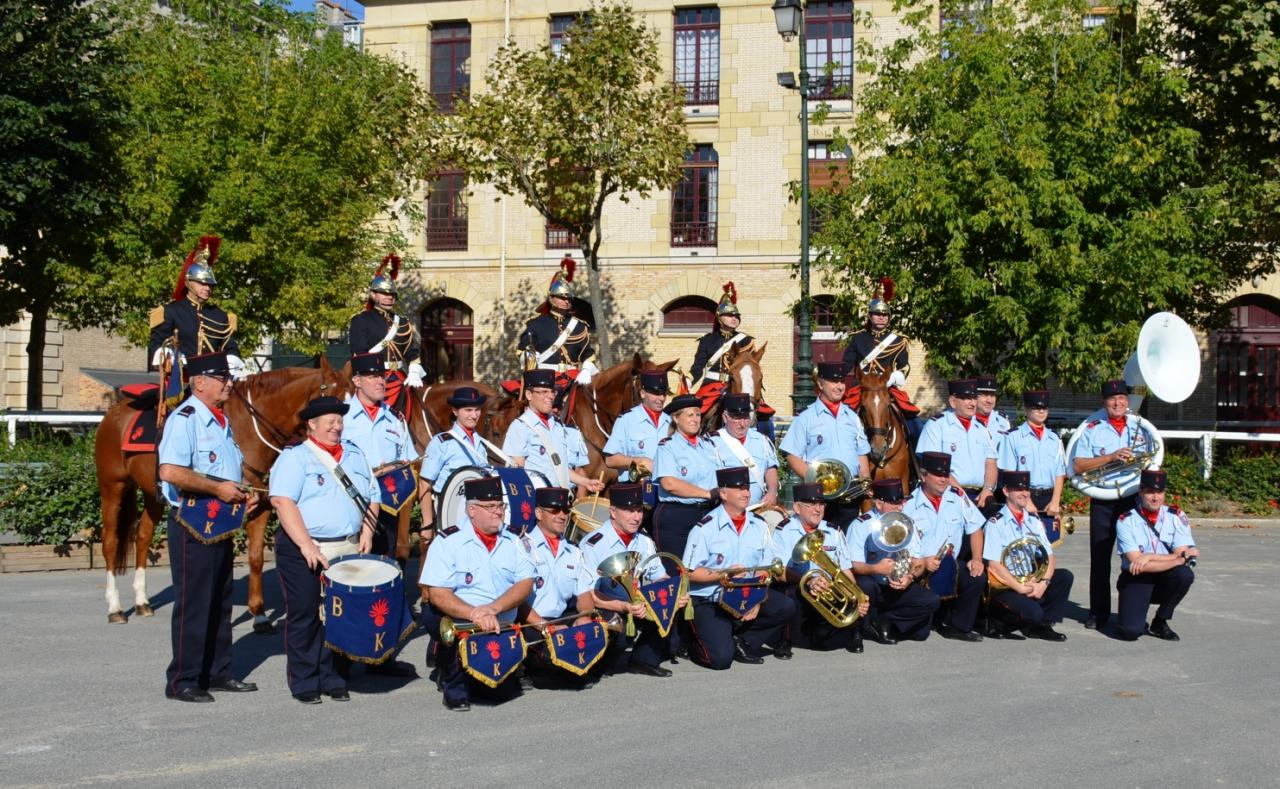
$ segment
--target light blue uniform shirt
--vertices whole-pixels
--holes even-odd
[[[846,539],[850,561],[873,565],[885,558],[894,558],[877,547],[871,537],[870,522],[881,515],[876,508],[860,515],[851,522],[846,533]],[[918,558],[922,556],[923,552],[919,528],[913,525],[912,534],[905,549],[910,556]],[[880,584],[888,584],[888,578],[884,575],[875,575],[875,581]],[[957,555],[959,546],[957,542]]]
[[[552,619],[563,615],[571,602],[576,602],[577,595],[590,591],[594,583],[594,571],[588,574],[582,551],[562,537],[558,541],[557,552],[553,554],[550,545],[541,529],[536,526],[518,540],[535,570],[534,585],[528,603],[538,615],[546,619]]]
[[[1020,524],[1006,505],[1001,507],[998,513],[987,521],[984,527],[984,546],[982,558],[987,561],[999,563],[1005,547],[1016,540],[1026,537],[1033,537],[1044,546],[1048,556],[1053,554],[1052,546],[1045,533],[1042,520],[1029,512],[1024,512],[1023,519]]]
[[[438,493],[451,474],[459,468],[469,466],[488,467],[487,451],[478,434],[474,434],[469,438],[465,430],[455,422],[449,431],[438,434],[429,442],[420,475],[422,479],[432,483]]]
[[[503,452],[509,456],[524,457],[525,463],[524,468],[529,471],[536,471],[544,474],[553,486],[572,487],[567,473],[574,468],[567,430],[559,420],[551,417],[545,425],[531,409],[527,409],[508,428],[502,447]],[[563,465],[565,475],[563,479],[556,472],[553,457],[558,457]]]
[[[952,543],[954,555],[958,558],[965,536],[976,532],[983,528],[985,520],[975,505],[964,495],[949,487],[944,491],[937,511],[919,485],[904,504],[903,513],[912,519],[916,529],[917,538],[913,545],[913,558],[933,558],[945,543]]]
[[[707,490],[717,487],[716,470],[720,467],[714,438],[707,436],[699,436],[693,445],[683,434],[678,431],[673,435],[660,441],[656,455],[653,476],[659,501],[692,504],[703,504],[707,502],[707,498],[687,498],[674,495],[661,488],[660,482],[663,477],[672,477]]]
[[[812,562],[799,563],[792,561],[794,551],[801,538],[807,534],[801,521],[796,515],[785,519],[774,534],[774,541],[778,555],[786,562],[789,570],[802,575],[810,570],[815,569],[816,565]],[[823,520],[817,525],[816,530],[821,532],[824,540],[822,550],[842,570],[849,570],[852,566],[843,535]]]
[[[719,468],[728,468],[746,465],[749,469],[751,498],[750,505],[758,504],[764,497],[766,492],[765,474],[768,469],[778,467],[777,454],[773,444],[768,438],[752,427],[747,430],[744,442],[739,442],[728,433],[727,429],[722,428],[716,435],[714,447],[719,459]],[[750,463],[744,463],[733,450],[734,444],[745,448]]]
[[[1057,477],[1067,475],[1066,458],[1061,438],[1046,426],[1038,439],[1028,422],[1024,422],[1019,428],[1006,435],[1001,445],[998,466],[1003,471],[1030,471],[1030,485],[1034,488],[1053,488]]]
[[[380,404],[376,417],[371,419],[358,397],[354,394],[346,400],[349,410],[343,421],[342,437],[360,447],[373,469],[385,464],[409,460],[416,456],[408,427],[400,417],[384,403]]]
[[[191,395],[166,421],[158,450],[158,463],[186,467],[198,472],[237,482],[242,482],[242,454],[234,440],[228,418],[225,426],[219,424],[209,407]],[[165,482],[162,486],[165,499],[173,506],[178,506],[181,494],[173,484]]]
[[[953,411],[949,409],[941,415],[930,420],[925,426],[916,447],[917,456],[929,451],[942,452],[951,456],[951,474],[963,487],[982,487],[985,483],[985,463],[987,459],[995,460],[997,456],[994,442],[989,431],[974,418],[966,431]]]
[[[623,414],[615,423],[604,448],[605,455],[620,454],[632,457],[645,457],[654,461],[660,439],[667,437],[672,418],[665,413],[660,412],[657,426],[650,419],[643,405],[638,405]],[[620,480],[626,482],[634,481],[626,471],[621,471]]]
[[[808,463],[822,459],[833,458],[844,462],[856,476],[859,468],[859,457],[869,454],[870,448],[862,423],[854,411],[841,402],[837,415],[833,416],[823,401],[818,399],[796,417],[783,438],[780,448],[783,452],[797,457]]]
[[[1186,514],[1179,509],[1165,505],[1161,507],[1153,528],[1137,508],[1124,513],[1117,522],[1117,552],[1121,557],[1122,571],[1127,572],[1130,564],[1126,554],[1132,550],[1147,554],[1168,555],[1181,546],[1195,546]]]
[[[1008,418],[1004,416],[999,410],[993,410],[988,418],[988,422],[985,426],[992,440],[992,444],[996,449],[997,457],[1004,438],[1011,429],[1011,424]],[[977,421],[976,414],[974,420]],[[977,423],[981,426],[981,421]]]
[[[682,562],[691,571],[703,567],[719,570],[738,565],[748,568],[766,565],[781,556],[770,536],[768,527],[764,520],[751,513],[746,513],[746,522],[740,535],[722,505],[718,506],[691,529]],[[691,597],[714,600],[719,598],[722,587],[718,582],[700,584],[690,583]]]
[[[284,449],[271,468],[269,480],[269,495],[289,498],[296,502],[308,532],[312,537],[328,539],[346,537],[359,532],[364,515],[342,486],[317,458],[305,441]],[[355,443],[342,439],[343,452],[339,465],[350,479],[356,490],[370,502],[380,502],[380,493],[367,459]]]
[[[569,467],[576,469],[589,465],[590,458],[585,440],[582,433],[576,426],[565,426],[569,456]]]
[[[612,580],[598,575],[597,569],[602,562],[615,554],[626,551],[637,552],[640,556],[640,563],[657,553],[653,540],[643,533],[637,532],[627,546],[610,520],[606,519],[602,526],[584,539],[580,544],[586,564],[592,575],[596,577],[595,591],[603,597],[616,600],[629,600],[629,596],[621,585]],[[655,560],[646,566],[643,578],[639,579],[642,584],[667,576],[660,561]]]
[[[1087,424],[1076,444],[1075,453],[1077,457],[1093,458],[1112,453],[1126,446],[1138,453],[1151,450],[1151,436],[1141,427],[1137,416],[1128,413],[1126,417],[1126,426],[1122,433],[1117,431],[1106,418],[1092,421]]]
[[[462,600],[472,606],[493,603],[519,581],[535,577],[536,571],[516,536],[504,528],[500,533],[492,553],[482,543],[469,519],[465,515],[457,525],[443,530],[431,545],[420,576],[420,584],[449,589]],[[511,622],[515,618],[516,608],[498,615],[501,622]]]

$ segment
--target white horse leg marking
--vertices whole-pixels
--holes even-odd
[[[739,373],[742,391],[746,393],[750,396],[754,393],[754,381],[752,368],[748,365],[745,365],[740,368]]]
[[[109,569],[107,572],[107,581],[105,595],[108,606],[108,614],[121,612],[122,608],[117,588],[114,574]]]
[[[149,601],[146,592],[146,571],[145,567],[140,567],[136,569],[133,584],[133,588],[135,595],[135,606],[148,605]]]

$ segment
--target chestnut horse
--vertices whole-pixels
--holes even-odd
[[[872,480],[884,478],[901,479],[905,495],[909,494],[912,466],[910,442],[905,417],[897,407],[887,385],[889,373],[879,369],[861,371],[858,403],[855,409],[862,421],[870,446],[869,460]]]
[[[127,571],[129,534],[134,529],[135,569],[133,584],[136,615],[154,615],[146,591],[146,564],[152,538],[166,508],[158,492],[158,460],[155,452],[127,453],[121,450],[122,439],[135,410],[131,403],[121,400],[108,410],[95,435],[95,456],[102,511],[102,551],[107,567],[108,623],[127,623],[116,587],[116,577]],[[224,409],[230,419],[233,435],[244,456],[244,482],[264,488],[267,473],[283,445],[301,436],[301,423],[296,414],[311,399],[322,394],[345,397],[351,390],[349,378],[322,359],[320,368],[284,368],[254,375],[233,385],[232,394]],[[270,507],[264,495],[258,508],[250,514],[246,524],[250,569],[248,607],[254,618],[255,632],[271,632],[272,628],[265,614],[262,587],[265,533]],[[136,492],[143,493],[143,508],[139,518]]]
[[[724,394],[735,393],[746,393],[750,395],[752,403],[759,404],[763,391],[763,376],[760,361],[766,350],[768,344],[767,340],[758,347],[753,346],[745,350],[736,348],[729,352],[727,361],[728,369],[728,386],[704,413],[701,431],[709,434],[719,429]],[[700,391],[707,390],[705,384]]]

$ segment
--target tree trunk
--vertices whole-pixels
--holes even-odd
[[[614,363],[608,327],[607,314],[604,307],[596,249],[586,243],[583,248],[584,260],[587,270],[589,289],[589,297],[595,321],[595,330],[599,357],[601,370],[609,369]]]
[[[38,411],[43,410],[43,355],[46,343],[47,324],[49,315],[49,308],[46,300],[38,297],[31,307],[31,319],[29,337],[29,342],[26,348],[28,359],[27,410]]]

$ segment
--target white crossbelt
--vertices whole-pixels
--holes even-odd
[[[563,330],[552,344],[544,351],[537,355],[537,361],[540,365],[546,362],[567,342],[568,338],[580,324],[576,317],[571,317]]]
[[[890,332],[862,359],[859,365],[861,370],[866,370],[869,366],[890,344],[898,339],[896,333]]]
[[[564,461],[554,449],[554,445],[549,431],[540,424],[533,424],[526,422],[534,432],[540,436],[547,449],[560,487],[569,488],[569,472]]]

